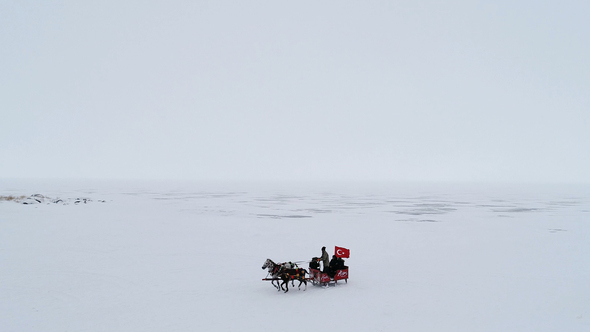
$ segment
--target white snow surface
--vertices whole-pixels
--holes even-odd
[[[34,195],[63,199],[88,198],[87,204],[22,204],[0,200],[0,332],[45,331],[310,331],[590,331],[590,186],[383,184],[257,184],[154,182],[65,182],[6,180],[0,182],[0,195]],[[350,280],[335,286],[320,287],[309,284],[306,291],[291,287],[288,293],[279,292],[268,283],[261,267],[267,257],[277,262],[306,261],[319,254],[323,245],[331,255],[335,246],[350,248]]]

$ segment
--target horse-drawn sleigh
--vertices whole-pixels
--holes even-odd
[[[327,286],[332,283],[336,284],[339,280],[343,280],[347,283],[348,275],[348,266],[344,266],[344,262],[341,257],[349,258],[349,250],[341,247],[335,247],[335,255],[342,263],[331,268],[325,265],[323,273],[319,268],[316,256],[310,263],[309,273],[305,268],[300,268],[294,263],[289,262],[285,263],[274,263],[271,259],[267,259],[261,269],[268,269],[268,277],[261,279],[267,281],[271,281],[271,283],[278,291],[282,290],[288,293],[288,282],[291,281],[292,287],[297,279],[299,282],[298,289],[303,283],[305,286],[304,290],[307,290],[307,282],[311,281],[312,285]]]

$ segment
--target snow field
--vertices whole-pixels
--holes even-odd
[[[4,183],[7,194],[40,192],[51,197],[89,196],[94,201],[81,205],[0,203],[0,331],[263,331],[280,325],[282,331],[321,328],[340,331],[586,331],[590,328],[589,243],[590,192],[583,187],[553,188],[469,188],[426,186],[351,187],[254,186],[234,188],[230,185],[127,183],[40,185],[16,182]],[[320,248],[325,245],[331,255],[336,244],[351,249],[349,283],[326,288],[309,285],[306,291],[291,287],[289,293],[277,292],[264,278],[267,272],[260,269],[265,259],[299,261],[320,255]]]

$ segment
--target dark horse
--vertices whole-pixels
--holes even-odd
[[[285,293],[288,292],[288,282],[290,281],[294,284],[294,279],[299,281],[298,289],[300,289],[301,283],[305,284],[304,292],[307,287],[307,280],[305,275],[309,273],[303,268],[298,268],[294,269],[285,269],[279,276],[282,281],[280,286],[284,291]],[[282,288],[285,284],[285,289]]]

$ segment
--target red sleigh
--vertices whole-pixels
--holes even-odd
[[[332,277],[327,272],[322,272],[318,269],[310,268],[310,275],[309,280],[311,280],[313,285],[318,285],[325,286],[331,283],[337,284],[338,280],[345,280],[346,284],[349,276],[349,269],[346,265],[345,268],[336,270]],[[349,258],[349,250],[345,248],[339,247],[335,247],[335,256],[340,257]]]

